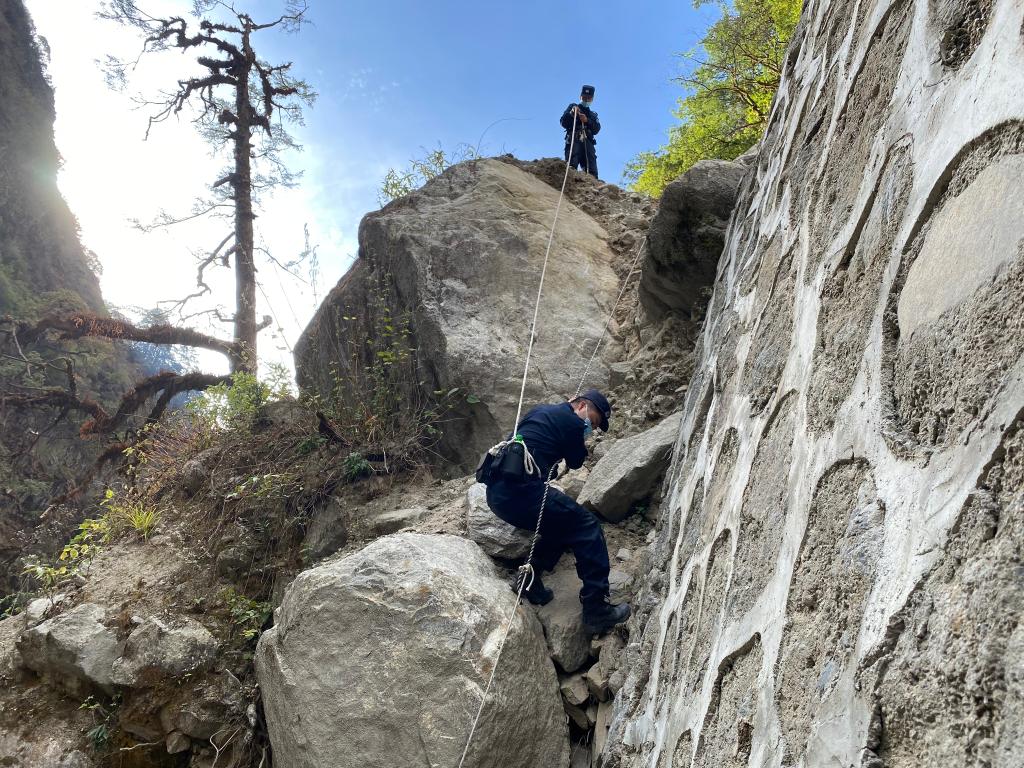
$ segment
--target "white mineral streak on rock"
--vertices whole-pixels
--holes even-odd
[[[921,0],[867,2],[808,2],[791,50],[758,161],[741,186],[686,403],[653,560],[665,569],[653,611],[638,610],[627,654],[628,679],[619,697],[602,765],[619,768],[700,766],[879,766],[1012,765],[1024,751],[1018,719],[1024,699],[1018,680],[1022,649],[1012,629],[1024,603],[1019,576],[1024,520],[1021,410],[1024,406],[1024,209],[1019,171],[1024,163],[1024,2],[1005,0],[971,6]]]

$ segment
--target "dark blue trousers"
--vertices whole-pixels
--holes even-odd
[[[584,604],[604,601],[609,593],[609,572],[610,566],[607,547],[600,523],[596,516],[559,490],[550,488],[541,522],[540,537],[534,553],[533,564],[538,574],[553,570],[564,551],[569,548],[575,556],[577,574],[583,583],[579,598]],[[487,500],[492,511],[504,521],[519,528],[531,531],[535,530],[544,488],[541,482],[515,484],[498,481],[488,487]]]
[[[566,143],[564,151],[565,160],[570,161],[571,167],[587,172],[595,178],[598,178],[598,174],[596,154],[596,148],[594,144],[589,141],[581,142],[577,140],[572,147],[572,158],[570,159],[569,155],[570,145]]]

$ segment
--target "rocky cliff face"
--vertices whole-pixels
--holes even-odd
[[[457,390],[462,395],[449,414],[442,449],[466,470],[505,432],[513,428],[535,299],[559,192],[539,177],[551,168],[541,163],[533,174],[519,164],[488,159],[457,165],[421,189],[365,217],[360,227],[360,258],[321,306],[296,348],[296,368],[300,387],[325,394],[368,388],[366,371],[374,364],[373,354],[390,355],[392,351],[367,344],[367,338],[387,343],[389,334],[407,331],[413,354],[395,365],[409,365],[402,385],[407,401],[428,402],[436,393]],[[619,292],[621,259],[638,242],[637,233],[647,228],[645,203],[614,188],[617,194],[600,195],[605,206],[588,211],[570,201],[586,197],[586,191],[571,192],[562,207],[545,280],[526,395],[529,404],[573,394]],[[602,387],[608,383],[608,361],[615,359],[614,344],[607,344],[595,361],[587,381]]]
[[[53,94],[40,65],[41,53],[29,15],[20,0],[1,0],[0,5],[0,55],[4,64],[0,71],[0,314],[38,313],[47,300],[57,300],[57,292],[65,292],[64,300],[75,301],[96,312],[105,310],[98,284],[78,239],[77,222],[58,191],[56,181],[59,158],[52,129],[55,116]]]
[[[1022,565],[1024,542],[1024,219],[1020,181],[1024,160],[1024,4],[1011,1],[963,4],[906,0],[867,2],[809,2],[792,46],[765,140],[733,215],[686,405],[658,537],[650,552],[652,573],[635,622],[604,766],[1014,766],[1024,753],[1024,647]]]
[[[77,222],[57,189],[58,152],[53,137],[54,107],[53,94],[42,69],[40,44],[22,0],[0,0],[0,251],[0,317],[35,320],[49,313],[77,310],[106,314],[98,282],[78,237]],[[73,424],[54,422],[58,411],[25,413],[0,404],[0,571],[0,598],[19,587],[22,554],[48,551],[64,539],[72,520],[40,517],[50,497],[64,489],[99,454],[99,445],[82,443]],[[36,350],[45,360],[71,353],[77,361],[79,391],[107,404],[128,389],[136,372],[127,352],[106,342],[87,341],[59,346],[48,345]],[[7,393],[17,384],[63,386],[63,374],[38,366],[29,370],[4,334],[0,339],[6,357],[0,358],[0,388]]]

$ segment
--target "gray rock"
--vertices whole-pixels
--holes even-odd
[[[747,166],[741,163],[721,160],[705,160],[697,163],[664,189],[657,213],[651,223],[639,287],[640,300],[649,318],[656,320],[673,311],[680,311],[699,318],[707,304],[724,244],[727,225]]]
[[[254,431],[284,431],[306,435],[315,434],[318,426],[316,414],[290,396],[283,399],[265,404],[259,409],[254,426]]]
[[[591,745],[587,743],[576,743],[573,746],[570,768],[591,768],[592,764]]]
[[[590,725],[585,709],[568,703],[563,701],[563,704],[566,714],[577,727],[583,730],[589,729]]]
[[[559,192],[532,174],[499,160],[485,159],[455,165],[421,188],[365,217],[359,228],[359,257],[321,306],[295,347],[296,375],[301,389],[329,394],[338,385],[366,388],[354,359],[373,353],[366,342],[381,325],[377,311],[383,303],[394,317],[406,316],[418,350],[410,365],[406,395],[411,403],[434,399],[433,391],[458,391],[444,401],[448,411],[440,448],[467,472],[514,422],[537,285]],[[601,336],[608,310],[620,290],[607,230],[578,206],[562,205],[548,268],[526,394],[527,403],[541,402],[574,390],[581,365],[580,344]],[[598,357],[591,372],[591,380],[600,387],[607,380],[607,361]]]
[[[339,499],[331,497],[327,504],[315,512],[307,529],[303,544],[303,554],[308,562],[315,561],[332,554],[346,545],[348,541],[349,518]]]
[[[584,676],[584,680],[591,695],[600,702],[609,701],[612,697],[610,678],[618,662],[618,658],[624,648],[624,642],[614,633],[606,636],[600,647],[600,655],[598,661],[587,670]]]
[[[526,557],[529,551],[531,538],[530,532],[515,527],[498,518],[490,509],[486,500],[486,486],[476,482],[467,492],[467,536],[478,544],[489,556],[512,560]]]
[[[571,705],[580,706],[586,703],[590,696],[590,692],[586,680],[582,674],[575,674],[565,678],[560,681],[560,691],[564,699]]]
[[[668,466],[673,448],[680,428],[682,412],[670,416],[651,429],[633,436],[617,440],[593,468],[578,499],[580,504],[597,512],[607,520],[614,522],[622,521],[628,514],[633,504],[649,496],[657,490],[656,485]]]
[[[589,658],[590,636],[583,626],[581,606],[578,595],[581,583],[576,575],[573,557],[565,556],[553,573],[544,576],[545,584],[554,591],[554,599],[548,604],[537,609],[537,614],[543,626],[552,658],[563,672],[572,673],[584,665]]]
[[[130,634],[125,644],[123,656],[114,662],[112,668],[112,679],[115,684],[131,687],[154,684],[209,668],[213,661],[218,647],[216,639],[201,623],[186,617],[177,618],[171,621],[150,617]]]
[[[18,676],[22,662],[16,644],[18,639],[26,627],[26,623],[23,615],[17,615],[0,620],[0,681],[9,681]]]
[[[633,369],[632,363],[625,361],[620,361],[611,364],[609,368],[609,375],[608,388],[615,389],[625,383],[629,375]]]
[[[616,559],[623,562],[628,562],[631,558],[631,551],[627,548],[620,548],[616,554]]]
[[[179,474],[178,482],[187,495],[192,496],[199,492],[204,487],[209,485],[216,463],[222,452],[221,448],[215,447],[204,450],[184,463]]]
[[[84,603],[24,631],[16,645],[25,666],[77,694],[94,687],[109,692],[113,692],[112,665],[120,654],[122,645],[114,632],[103,624],[105,611],[102,606],[92,603]]]
[[[612,718],[612,711],[613,705],[611,701],[598,703],[596,720],[594,725],[593,746],[593,754],[599,756],[603,753],[607,740]]]
[[[219,551],[216,557],[215,564],[216,572],[225,578],[234,579],[248,572],[253,567],[255,552],[252,544],[248,539],[227,544],[224,548]]]
[[[239,681],[229,672],[225,671],[205,681],[185,700],[175,700],[163,706],[159,713],[159,720],[164,733],[179,732],[195,740],[205,742],[219,732],[223,732],[226,726],[243,718],[249,702],[249,695]]]
[[[629,599],[634,579],[632,575],[618,568],[612,568],[609,573],[609,578],[610,596],[613,602],[617,602]]]
[[[427,515],[427,509],[423,507],[412,507],[402,509],[386,511],[370,516],[365,523],[371,536],[377,537],[390,534],[415,525]]]
[[[563,489],[566,494],[575,500],[579,497],[589,475],[589,469],[585,467],[576,470],[572,470],[560,479],[564,487]]]
[[[189,737],[179,731],[174,731],[167,735],[165,741],[166,749],[169,754],[176,754],[187,751],[191,748],[191,741]]]
[[[405,533],[379,538],[359,552],[300,574],[285,593],[278,624],[261,637],[255,659],[275,761],[290,768],[390,768],[424,761],[436,765],[456,765],[494,661],[498,637],[513,607],[515,597],[478,545],[459,537]],[[540,629],[528,608],[517,612],[466,766],[520,768],[567,765],[569,759],[568,738],[555,674],[545,652]]]
[[[24,612],[24,620],[27,626],[31,626],[37,624],[45,619],[49,614],[54,613],[64,604],[68,596],[64,593],[59,593],[49,597],[41,597],[31,600],[26,606]]]

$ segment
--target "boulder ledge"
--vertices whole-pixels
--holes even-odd
[[[514,603],[514,595],[477,544],[454,536],[409,534],[385,536],[352,555],[302,573],[287,590],[274,627],[262,635],[257,649],[256,666],[276,763],[291,768],[387,768],[428,765],[456,766],[493,665],[504,624]],[[519,608],[465,766],[476,768],[528,768],[569,765],[569,745],[557,680],[538,622],[530,610]]]

